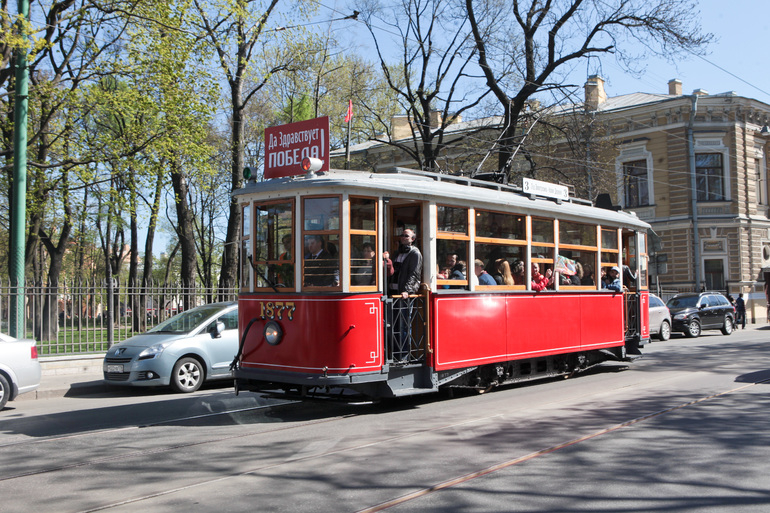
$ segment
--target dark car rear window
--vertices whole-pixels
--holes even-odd
[[[675,297],[670,299],[666,305],[670,308],[677,308],[696,307],[698,303],[699,296],[684,296],[682,297]]]

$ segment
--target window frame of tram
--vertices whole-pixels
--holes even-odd
[[[251,290],[253,277],[252,276],[251,257],[252,253],[251,242],[251,203],[246,203],[241,205],[241,218],[242,222],[241,231],[242,235],[241,240],[241,286],[240,288],[242,292],[247,292]]]
[[[378,290],[379,277],[383,268],[382,259],[379,255],[377,244],[378,238],[379,201],[377,197],[349,196],[348,201],[348,213],[349,224],[348,247],[347,253],[350,264],[349,273],[350,291],[365,292]],[[364,244],[370,245],[374,253],[373,258],[365,257]]]
[[[602,289],[602,279],[603,275],[601,271],[605,271],[619,265],[620,257],[620,249],[621,245],[620,238],[620,230],[616,228],[606,228],[602,227],[601,229],[600,274],[597,283]]]
[[[549,269],[554,273],[554,265],[556,245],[555,238],[555,219],[546,218],[535,216],[530,216],[529,220],[530,232],[530,249],[529,270],[524,270],[527,273],[530,289],[532,280],[532,264],[537,263],[539,268],[539,273],[546,276]],[[555,288],[556,276],[546,288],[548,290],[552,290]]]
[[[597,225],[564,220],[558,220],[559,237],[557,262],[555,268],[558,272],[559,288],[571,290],[595,290],[597,286],[595,270],[598,256],[598,233]]]
[[[295,210],[296,206],[294,198],[282,199],[250,203],[252,215],[252,220],[249,224],[253,255],[253,277],[251,281],[255,290],[274,290],[273,285],[281,292],[294,292],[295,266],[294,250],[295,246]],[[291,238],[290,249],[287,251],[283,241],[287,237]],[[265,233],[261,233],[260,227],[264,223]],[[278,206],[283,206],[283,210],[275,211]],[[260,258],[264,249],[266,258]],[[268,213],[264,216],[259,214],[264,211]],[[262,274],[267,272],[267,278]]]
[[[302,279],[302,290],[311,290],[340,291],[342,287],[342,282],[340,274],[341,239],[341,219],[342,197],[337,195],[302,196],[302,236],[303,250]],[[315,241],[319,240],[320,236],[320,250],[314,254],[326,251],[327,257],[320,259],[312,258],[310,246],[315,249]],[[311,277],[314,283],[307,283]],[[328,205],[324,206],[325,201]]]
[[[526,290],[526,282],[527,220],[527,215],[489,210],[476,209],[474,226],[475,230],[474,244],[475,258],[485,263],[485,271],[494,277],[498,272],[498,260],[507,262],[514,284],[480,285],[476,284],[475,290]],[[516,272],[516,267],[520,263],[523,276]]]
[[[639,255],[638,267],[636,271],[638,275],[641,290],[649,290],[649,278],[648,267],[649,257],[647,249],[647,233],[638,231],[640,248]]]
[[[437,238],[436,243],[437,287],[443,289],[467,289],[469,282],[469,277],[468,273],[473,271],[472,264],[469,260],[470,230],[470,215],[469,208],[445,205],[437,205],[436,218]],[[457,262],[464,261],[466,266],[464,279],[450,279],[452,269],[445,269],[448,255],[457,254]]]

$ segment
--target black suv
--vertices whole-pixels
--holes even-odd
[[[682,332],[688,337],[698,337],[703,329],[720,329],[725,336],[732,333],[734,329],[735,309],[723,294],[716,292],[702,292],[700,293],[683,293],[675,295],[667,303],[672,319],[672,331]]]

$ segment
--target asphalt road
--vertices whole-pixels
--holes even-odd
[[[327,511],[632,512],[765,512],[770,510],[770,482],[766,462],[770,457],[767,411],[770,407],[770,329],[752,329],[724,337],[717,330],[694,340],[679,337],[647,346],[644,358],[629,365],[608,365],[569,380],[560,379],[448,399],[441,396],[410,398],[386,404],[358,406],[327,403],[282,403],[252,394],[234,395],[230,388],[209,388],[190,396],[171,395],[165,391],[121,390],[91,396],[32,401],[0,417],[0,511],[5,512]]]

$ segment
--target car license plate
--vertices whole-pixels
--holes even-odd
[[[123,373],[123,365],[107,365],[107,372],[110,373]]]

